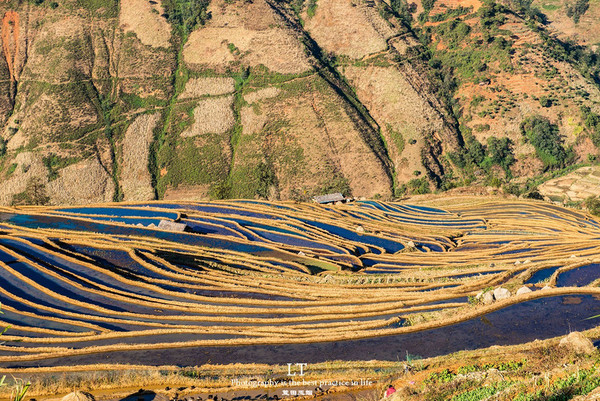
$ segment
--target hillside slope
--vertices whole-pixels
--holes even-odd
[[[565,148],[573,144],[572,164],[596,153],[592,132],[579,108],[586,105],[588,114],[598,112],[599,89],[571,58],[549,55],[547,44],[559,39],[547,38],[544,27],[509,9],[481,3],[440,0],[426,4],[376,0],[201,1],[185,6],[178,0],[101,0],[21,1],[0,2],[2,54],[0,58],[0,204],[57,204],[164,199],[255,198],[306,200],[317,194],[340,191],[346,195],[384,198],[460,186],[485,175],[507,181],[548,170],[537,149],[522,140],[521,123],[532,115],[547,116],[565,138]],[[487,139],[508,137],[499,157]],[[488,162],[466,160],[475,148],[482,150]]]

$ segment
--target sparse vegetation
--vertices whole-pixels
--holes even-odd
[[[572,18],[575,23],[579,23],[580,18],[584,15],[589,8],[589,0],[576,0],[572,3],[567,3],[565,6],[566,15],[571,18]]]
[[[600,216],[600,199],[597,197],[592,196],[588,198],[587,198],[584,203],[585,206],[591,214],[598,216]]]
[[[581,108],[582,114],[582,119],[584,120],[584,124],[590,133],[590,137],[592,141],[597,148],[600,148],[600,115],[594,112],[592,112],[590,108],[585,106]]]
[[[322,106],[336,120],[344,114],[352,120],[347,129],[356,129],[380,162],[393,183],[388,190],[373,193],[425,192],[423,181],[408,183],[412,178],[426,178],[438,189],[483,182],[507,184],[513,174],[530,174],[516,162],[532,156],[521,153],[522,144],[505,127],[515,118],[522,118],[521,111],[541,106],[563,114],[555,123],[564,125],[571,107],[576,103],[593,109],[597,93],[576,74],[568,77],[563,62],[574,66],[587,77],[596,79],[600,64],[597,53],[579,45],[574,41],[558,40],[539,24],[540,18],[530,0],[484,1],[480,8],[431,0],[422,3],[428,23],[421,25],[412,18],[418,6],[408,0],[395,0],[377,4],[375,17],[399,35],[387,50],[355,57],[321,43],[326,34],[324,26],[303,31],[301,18],[309,18],[331,5],[312,0],[284,0],[273,2],[274,12],[281,11],[291,19],[284,24],[272,23],[267,28],[283,35],[292,25],[295,29],[290,45],[299,38],[303,49],[318,60],[318,66],[295,73],[284,73],[265,67],[254,49],[246,49],[242,41],[232,36],[213,44],[224,51],[225,62],[207,62],[182,55],[190,34],[211,19],[208,0],[166,0],[159,4],[153,0],[147,10],[149,19],[169,22],[172,26],[162,44],[147,44],[138,31],[125,29],[122,44],[122,76],[115,77],[109,62],[115,59],[111,49],[100,49],[97,45],[110,29],[68,36],[40,37],[23,72],[32,79],[22,81],[19,92],[29,94],[25,103],[17,108],[26,114],[36,104],[37,98],[53,104],[51,112],[40,113],[32,127],[31,118],[20,115],[7,120],[4,137],[13,144],[26,138],[21,151],[43,154],[50,181],[56,178],[59,170],[69,163],[63,158],[87,159],[100,153],[116,188],[115,200],[122,199],[120,149],[124,128],[140,113],[161,113],[161,121],[155,131],[155,142],[151,147],[149,167],[158,199],[171,188],[195,185],[208,188],[210,196],[229,197],[235,184],[231,176],[236,166],[248,162],[252,177],[268,177],[256,168],[261,161],[278,177],[275,187],[284,186],[282,198],[289,196],[292,187],[303,196],[322,189],[325,175],[338,176],[357,187],[363,184],[328,165],[311,184],[287,185],[306,172],[289,161],[309,159],[305,143],[289,140],[271,156],[266,150],[239,158],[238,145],[244,129],[240,116],[246,94],[267,89],[286,89],[273,100],[281,104],[291,97],[319,91],[314,100],[317,109]],[[412,162],[414,154],[434,145],[420,139],[425,129],[381,118],[380,105],[368,106],[358,82],[363,71],[348,73],[348,69],[397,69],[403,74],[410,71],[427,78],[412,83],[445,121],[434,129],[443,139],[444,151],[434,153],[432,164],[438,164],[439,170]],[[535,150],[546,158],[545,168],[554,170],[595,152],[587,148],[583,156],[579,153],[586,135],[599,144],[594,114],[589,111],[589,122],[561,130],[577,136],[573,152],[563,143],[567,161],[552,160],[543,150]],[[117,21],[119,5],[113,0],[73,1],[60,3],[61,14],[98,15],[107,27]],[[185,85],[206,78],[225,80],[245,74],[244,83],[227,93],[195,93]],[[215,108],[201,116],[190,116],[194,102],[234,94],[234,123],[231,129],[231,114]],[[193,126],[219,144],[210,147],[196,134],[193,147],[200,156],[192,159],[192,145],[181,142],[181,133],[190,133]],[[277,119],[270,106],[256,102],[249,102],[261,124],[271,125]],[[536,90],[519,91],[520,82],[507,82],[507,74],[530,73]],[[190,169],[181,166],[191,161],[209,163],[208,158],[217,158],[220,174],[209,168],[194,167],[189,180],[184,177]],[[221,11],[236,13],[250,5],[249,1],[228,0]],[[570,2],[565,10],[582,16],[589,4],[584,0]],[[51,0],[27,0],[28,7],[51,13]],[[3,177],[10,179],[16,151],[3,159]],[[214,137],[211,122],[223,123],[227,133]],[[43,73],[32,62],[38,59],[49,59]],[[454,165],[439,157],[451,149]],[[333,92],[340,98],[334,102],[322,100]],[[235,195],[258,196],[255,188]],[[147,68],[147,60],[156,60],[158,68]],[[405,171],[401,161],[405,156],[411,162]],[[420,46],[411,39],[415,33],[421,40]],[[262,140],[260,134],[253,138],[253,146]],[[139,73],[140,80],[124,78]],[[515,142],[504,138],[503,129]],[[460,164],[462,171],[449,172]],[[109,152],[102,134],[111,144]],[[7,23],[18,24],[17,16]],[[79,67],[93,65],[92,71]],[[205,118],[217,114],[220,118]]]
[[[47,195],[46,186],[41,179],[36,177],[33,177],[28,180],[25,191],[21,193],[14,195],[12,201],[12,205],[47,205],[50,200],[49,196]]]
[[[410,179],[406,184],[403,184],[399,186],[397,195],[400,196],[407,194],[415,194],[417,195],[422,194],[426,194],[431,192],[430,184],[425,176],[420,178]]]
[[[59,170],[68,166],[78,161],[78,158],[70,157],[61,157],[55,154],[51,154],[43,158],[42,160],[48,171],[48,180],[51,181],[59,177]]]

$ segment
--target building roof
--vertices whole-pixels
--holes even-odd
[[[339,201],[344,201],[345,197],[340,193],[331,193],[333,194],[328,194],[324,195],[316,196],[313,198],[315,202],[322,204],[329,203],[331,203]]]

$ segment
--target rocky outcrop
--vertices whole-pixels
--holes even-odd
[[[77,391],[68,394],[61,399],[61,401],[95,401],[95,397],[90,393],[77,390]]]
[[[511,292],[509,290],[502,287],[498,287],[490,291],[482,291],[475,295],[475,299],[479,300],[483,304],[487,305],[497,301],[508,299],[512,296]],[[528,287],[521,287],[516,293],[516,295],[520,295],[525,294],[532,292]]]
[[[590,354],[595,353],[596,349],[593,344],[588,338],[584,336],[579,332],[572,332],[567,336],[560,340],[559,346],[566,348],[571,351],[577,354]]]
[[[496,300],[502,300],[510,298],[511,294],[510,291],[504,288],[500,287],[497,287],[499,288],[494,289],[493,293],[495,301]]]
[[[533,291],[527,287],[524,286],[524,287],[519,288],[516,293],[517,297],[518,296],[530,293]]]

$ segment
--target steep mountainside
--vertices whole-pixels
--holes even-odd
[[[410,192],[421,193],[465,184],[483,177],[507,182],[595,156],[595,126],[585,119],[596,116],[600,94],[591,72],[582,70],[583,61],[568,53],[558,55],[556,33],[513,5],[482,4],[477,0],[442,0],[408,3],[402,0],[199,0],[192,2],[177,0],[8,0],[0,3],[2,54],[0,61],[0,204],[87,203],[120,200],[238,198],[307,199],[316,194],[341,191],[346,195],[388,198]],[[523,132],[537,130],[542,117],[565,138],[563,163],[551,163],[533,136],[525,144]]]
[[[437,0],[424,2],[418,7],[423,10],[416,21],[423,41],[429,48],[429,63],[443,78],[451,74],[452,80],[442,79],[460,124],[465,146],[461,153],[450,156],[468,173],[486,174],[493,179],[500,176],[506,181],[516,176],[518,182],[546,171],[565,167],[575,163],[596,161],[598,141],[595,119],[599,110],[600,96],[598,85],[598,54],[593,50],[558,38],[552,25],[546,25],[547,17],[529,4],[498,4],[476,0]]]

